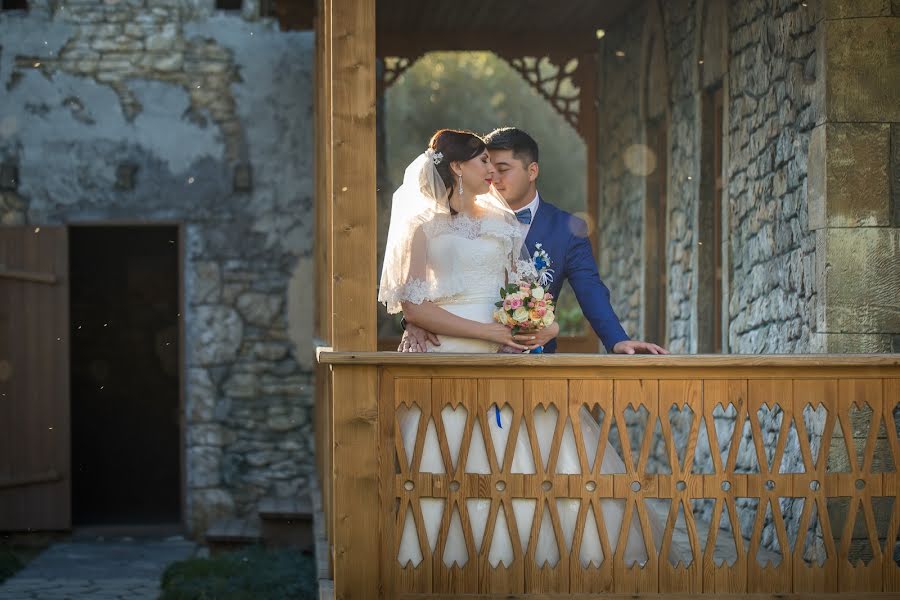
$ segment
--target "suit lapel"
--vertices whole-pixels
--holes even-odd
[[[547,234],[550,222],[550,214],[551,208],[542,198],[541,200],[526,237],[525,244],[529,251],[529,255],[534,255],[534,243],[541,243],[545,245],[548,243]]]

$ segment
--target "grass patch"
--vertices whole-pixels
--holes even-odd
[[[0,546],[0,583],[11,577],[22,568],[24,567],[24,562],[20,559],[18,555],[8,548]]]
[[[0,534],[0,584],[14,575],[50,545],[54,539],[54,534]]]
[[[260,546],[206,558],[198,558],[172,563],[163,573],[161,582],[162,594],[159,600],[314,600],[317,596],[317,583],[314,558],[297,550],[265,550]]]

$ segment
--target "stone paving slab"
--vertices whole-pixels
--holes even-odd
[[[52,546],[37,557],[15,576],[0,586],[0,600],[67,600],[71,599],[110,600],[156,600],[159,595],[159,582],[161,574],[168,564],[194,556],[197,550],[196,544],[178,537],[163,541],[155,540],[76,542],[59,543]]]

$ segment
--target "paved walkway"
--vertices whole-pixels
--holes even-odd
[[[0,600],[158,600],[160,575],[169,563],[194,556],[198,547],[194,543],[178,537],[165,540],[123,540],[88,542],[79,541],[54,544],[31,562],[14,577],[0,585]]]

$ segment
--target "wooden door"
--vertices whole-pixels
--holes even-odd
[[[69,529],[71,525],[69,333],[68,235],[65,227],[31,227],[0,227],[0,531],[45,530]]]

